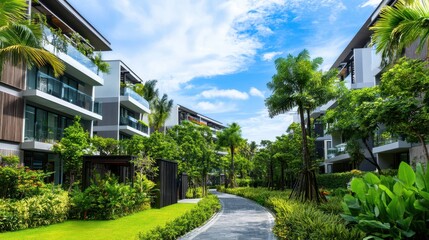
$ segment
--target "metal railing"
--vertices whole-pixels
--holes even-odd
[[[37,90],[44,92],[56,97],[64,100],[87,110],[92,111],[93,107],[93,102],[92,97],[64,83],[55,78],[43,73],[39,72],[35,80],[36,82],[35,84],[29,83],[27,88],[31,89],[31,86],[35,86]]]
[[[143,98],[143,97],[138,94],[133,90],[132,89],[127,87],[123,87],[122,89],[121,87],[121,95],[124,96],[128,96],[132,98],[144,106],[149,109],[149,105],[148,101]]]
[[[346,148],[347,144],[345,143],[341,143],[343,144],[339,144],[332,148],[328,148],[327,151],[327,158],[330,159],[337,156],[342,154],[346,154]]]

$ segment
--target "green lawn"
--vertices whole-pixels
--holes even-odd
[[[160,209],[153,209],[147,210],[115,220],[105,221],[84,221],[72,220],[61,223],[48,226],[14,232],[0,233],[0,240],[32,239],[39,240],[44,239],[49,240],[62,239],[60,240],[71,239],[81,240],[86,239],[96,240],[119,239],[135,239],[137,234],[140,232],[145,232],[159,225],[163,225],[167,222],[181,215],[196,206],[196,204],[186,204],[183,203],[171,205]]]

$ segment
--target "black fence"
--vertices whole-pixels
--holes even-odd
[[[155,202],[155,206],[159,208],[173,204],[177,203],[178,197],[178,193],[177,189],[178,185],[177,176],[177,163],[172,161],[162,160],[160,159],[156,161],[156,163],[159,171],[158,176],[155,181],[157,185],[156,189],[159,189]]]
[[[186,193],[188,189],[188,175],[185,173],[183,173],[179,175],[178,181],[178,185],[179,199],[185,199],[186,197]]]

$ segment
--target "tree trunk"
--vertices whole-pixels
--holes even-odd
[[[425,138],[423,136],[419,135],[418,136],[419,140],[422,145],[423,149],[425,153],[427,163],[428,161],[429,163],[429,153],[425,142]]]
[[[327,200],[320,192],[318,188],[316,176],[315,171],[311,169],[310,163],[310,159],[308,147],[307,136],[305,129],[304,113],[304,109],[299,105],[298,109],[300,116],[302,135],[303,168],[298,178],[290,195],[290,198],[299,200],[303,202],[308,201],[314,201],[318,203],[322,202]]]
[[[366,158],[370,163],[376,167],[378,172],[381,174],[381,169],[375,158],[374,154],[373,154],[372,150],[368,144],[367,140],[366,138],[362,138],[362,140],[366,148],[370,154],[372,160],[371,161],[367,158],[365,156],[365,160]]]
[[[236,184],[235,183],[235,174],[234,157],[234,146],[230,146],[231,154],[231,158],[230,175],[230,187],[233,188],[234,188]]]
[[[273,171],[274,173],[273,167],[273,163],[271,159],[270,161],[269,168],[269,172],[268,187],[269,190],[273,189]]]
[[[311,139],[311,122],[310,113],[310,109],[306,109],[307,115],[307,127],[308,135]]]
[[[279,162],[281,163],[281,166],[280,179],[281,177],[280,182],[280,189],[283,190],[285,189],[285,175],[284,173],[285,169],[284,165],[284,161]]]

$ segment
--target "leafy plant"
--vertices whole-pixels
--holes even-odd
[[[417,239],[423,239],[429,237],[429,223],[427,220],[429,216],[429,171],[424,171],[422,166],[418,164],[415,172],[407,163],[403,162],[400,165],[397,177],[384,176],[378,177],[372,173],[367,173],[361,178],[354,178],[351,183],[351,189],[354,195],[346,194],[342,203],[344,211],[343,218],[367,233],[369,238],[380,239],[390,238],[391,239],[401,239],[414,237]]]

